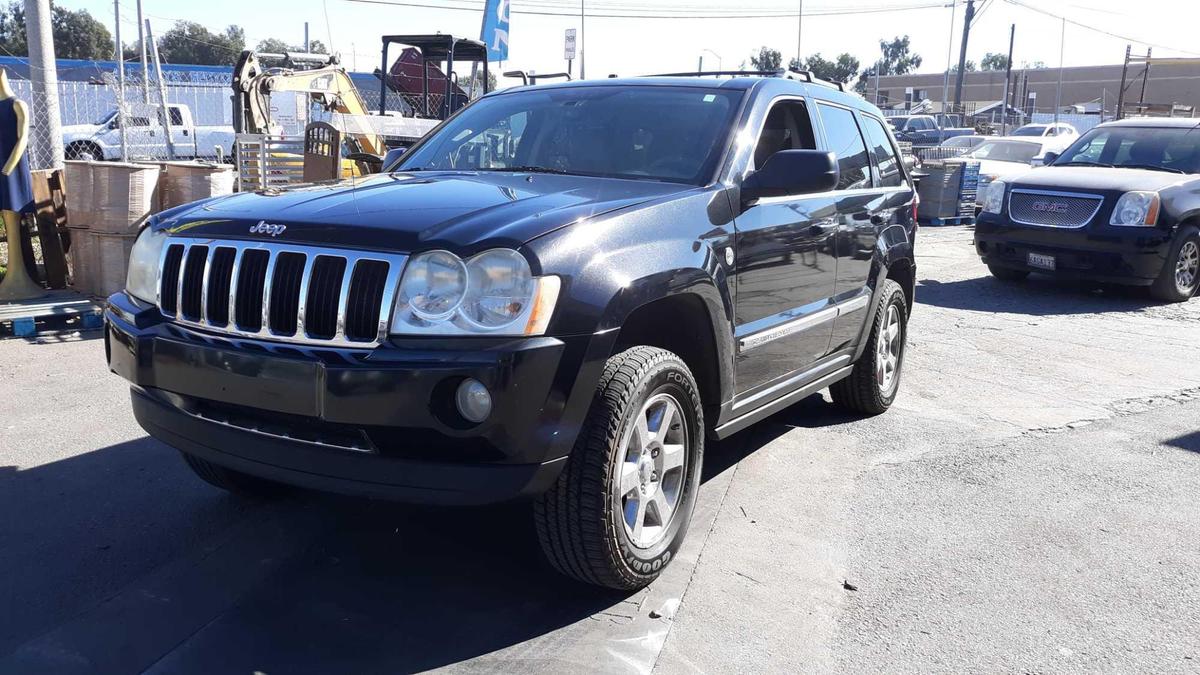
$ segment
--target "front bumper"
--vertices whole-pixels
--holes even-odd
[[[477,340],[394,341],[371,350],[319,349],[229,337],[193,330],[164,321],[158,310],[120,293],[110,297],[106,315],[106,350],[110,369],[131,382],[134,415],[149,434],[176,448],[237,471],[314,489],[424,503],[491,503],[543,492],[556,480],[587,409],[603,363],[587,353],[598,346],[593,337]],[[453,407],[453,391],[466,376],[482,381],[493,394],[494,410],[485,422],[474,426],[459,417]]]
[[[976,250],[984,263],[1004,268],[1047,274],[1059,278],[1145,286],[1152,284],[1163,268],[1171,246],[1171,232],[1157,228],[1122,228],[1092,225],[1075,229],[1029,226],[1013,223],[1005,217],[981,212],[976,224],[974,238]],[[1054,256],[1057,268],[1052,271],[1030,266],[1027,261],[1029,252]]]

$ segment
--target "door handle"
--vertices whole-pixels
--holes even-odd
[[[809,230],[810,236],[819,236],[827,233],[833,227],[820,223],[815,223],[810,225]]]

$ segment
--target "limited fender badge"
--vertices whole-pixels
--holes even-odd
[[[265,220],[261,220],[256,224],[249,228],[249,234],[269,234],[272,238],[279,236],[287,229],[287,225],[267,223]]]
[[[725,261],[727,265],[733,265],[734,259],[734,253],[732,247],[728,247],[725,251]]]

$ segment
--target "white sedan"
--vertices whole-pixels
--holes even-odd
[[[980,173],[977,202],[981,200],[987,186],[994,180],[1006,176],[1027,171],[1032,167],[1042,165],[1046,152],[1059,152],[1059,143],[1055,137],[1016,137],[1010,136],[993,138],[982,143],[975,149],[965,154],[960,158],[976,160],[980,162]]]
[[[1050,143],[1049,151],[1061,152],[1071,145],[1079,137],[1079,133],[1073,125],[1065,123],[1038,124],[1027,124],[1013,131],[1010,136],[1014,137],[1047,139]]]

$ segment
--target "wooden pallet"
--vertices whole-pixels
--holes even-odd
[[[958,217],[940,218],[922,218],[919,220],[920,224],[934,226],[961,225],[970,225],[975,223],[975,216],[956,216]]]
[[[103,311],[101,305],[70,290],[49,291],[44,297],[0,305],[0,338],[13,337],[32,337],[38,334],[47,333],[99,329],[103,324]]]

